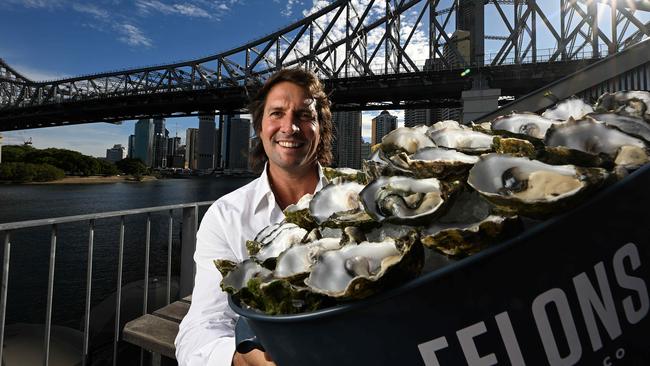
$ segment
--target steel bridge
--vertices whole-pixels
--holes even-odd
[[[462,90],[485,87],[499,88],[503,96],[519,97],[584,68],[605,57],[612,57],[650,36],[650,0],[339,0],[293,24],[241,46],[212,56],[190,61],[48,81],[31,81],[0,59],[0,131],[96,122],[111,122],[140,118],[191,115],[201,111],[232,113],[244,110],[248,98],[270,74],[281,68],[302,67],[315,71],[323,81],[331,95],[334,110],[394,109],[459,106]]]

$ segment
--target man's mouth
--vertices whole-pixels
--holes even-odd
[[[302,146],[303,144],[304,143],[293,141],[278,141],[277,143],[281,146],[287,148],[297,148]]]

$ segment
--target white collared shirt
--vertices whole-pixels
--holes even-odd
[[[248,184],[222,197],[212,204],[203,217],[197,235],[195,255],[196,272],[191,305],[188,313],[179,325],[179,331],[175,340],[176,357],[180,366],[230,366],[235,350],[234,329],[238,315],[232,311],[227,302],[227,294],[219,288],[222,276],[213,263],[213,259],[224,259],[240,262],[249,257],[246,249],[245,242],[255,237],[260,230],[269,225],[284,220],[284,214],[276,201],[268,181],[267,166],[261,176]],[[315,191],[320,190],[327,182],[319,165],[319,180]]]

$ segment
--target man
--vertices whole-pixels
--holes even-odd
[[[317,192],[326,182],[319,164],[328,165],[331,159],[332,128],[330,103],[318,79],[313,73],[300,69],[284,69],[269,78],[249,106],[258,140],[252,154],[255,164],[264,168],[260,177],[243,187],[217,200],[207,211],[199,228],[195,255],[196,275],[190,310],[181,323],[175,343],[177,360],[181,366],[208,365],[212,366],[275,365],[264,352],[257,350],[244,354],[235,352],[234,328],[237,315],[229,308],[226,295],[219,287],[222,276],[212,263],[213,259],[227,259],[239,262],[248,257],[245,246],[245,241],[252,238],[263,228],[284,219],[283,209],[296,202],[305,194]]]

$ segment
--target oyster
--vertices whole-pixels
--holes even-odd
[[[364,185],[354,182],[346,182],[339,184],[329,184],[315,194],[310,203],[309,208],[309,213],[317,224],[325,226],[341,227],[366,223],[370,223],[372,220],[364,210],[359,197]]]
[[[385,153],[380,149],[376,149],[371,155],[369,159],[362,162],[362,169],[368,180],[376,179],[381,176],[405,175],[409,176],[413,173],[402,165],[395,164],[390,158],[386,157]],[[400,152],[396,154],[401,154],[404,152]]]
[[[297,203],[287,206],[283,212],[285,216],[286,222],[292,223],[306,229],[311,229],[317,227],[316,223],[309,213],[309,207],[310,203],[313,198],[313,194],[305,194]]]
[[[620,92],[606,93],[600,96],[596,104],[596,110],[600,112],[622,112],[634,116],[646,119],[646,120],[650,121],[650,92],[646,91],[618,91]]]
[[[356,169],[348,168],[343,167],[339,168],[323,167],[323,172],[324,176],[328,179],[328,181],[336,184],[344,181],[348,181],[357,182],[361,184],[366,184],[366,177],[364,173]]]
[[[308,233],[308,231],[292,223],[281,223],[268,226],[259,233],[254,240],[247,241],[246,246],[250,255],[258,261],[266,266],[273,267],[275,263],[275,258],[281,253],[294,245],[301,243],[303,239]]]
[[[363,242],[357,245],[346,245],[340,249],[323,252],[312,267],[309,277],[305,280],[305,284],[315,292],[339,299],[360,299],[373,294],[381,287],[413,277],[420,273],[423,263],[423,251],[416,234],[412,232],[408,236],[398,239],[388,238],[380,242]]]
[[[573,97],[573,98],[566,99],[558,103],[553,107],[546,110],[542,113],[542,117],[553,120],[566,121],[570,118],[579,119],[585,116],[586,114],[594,112],[594,110],[592,106],[586,103],[581,99]]]
[[[339,238],[323,238],[318,240],[301,245],[291,247],[279,255],[275,269],[273,273],[275,278],[293,278],[302,275],[306,275],[309,271],[316,258],[324,251],[338,249],[341,247]]]
[[[546,132],[550,127],[559,122],[538,115],[533,113],[514,113],[503,116],[498,117],[491,122],[491,129],[498,132],[503,131],[518,135],[523,135],[539,139],[544,139]]]
[[[238,264],[227,273],[223,278],[221,285],[223,290],[232,294],[240,291],[241,289],[246,287],[251,279],[256,278],[267,280],[271,278],[273,273],[270,269],[265,268],[255,261],[251,259],[247,259]],[[219,264],[215,262],[215,264],[219,269]]]
[[[609,113],[594,113],[587,116],[606,125],[615,127],[630,135],[639,137],[643,139],[647,142],[650,142],[650,124],[639,118],[622,115],[615,113],[607,112]]]
[[[407,177],[393,176],[395,177],[380,177],[367,185],[360,194],[365,209],[374,219],[380,222],[384,221],[397,223],[414,224],[429,220],[440,214],[454,191],[458,188],[456,183],[446,184],[435,178],[418,179]]]
[[[552,127],[547,133],[545,141],[548,154],[563,154],[571,159],[571,151],[562,151],[567,149],[581,152],[596,156],[603,154],[612,159],[616,164],[629,168],[634,168],[650,161],[644,141],[626,134],[615,128],[611,128],[588,117],[579,121],[570,120],[565,124]]]
[[[467,128],[463,129],[451,128],[441,128],[443,129],[436,130],[430,129],[427,133],[430,139],[434,142],[436,146],[441,147],[458,150],[464,153],[478,154],[490,151],[492,148],[493,136]]]
[[[420,149],[414,154],[409,156],[404,153],[394,155],[390,159],[395,165],[409,170],[415,178],[435,178],[444,179],[449,177],[454,178],[464,178],[472,165],[478,161],[478,157],[472,155],[468,155],[455,150],[435,147]]]
[[[383,137],[381,144],[381,149],[386,153],[390,154],[394,152],[404,151],[411,154],[420,149],[426,147],[432,147],[436,145],[427,137],[426,132],[428,127],[424,125],[413,127],[399,127]]]
[[[569,165],[556,166],[543,163],[539,161],[499,154],[486,154],[470,171],[467,183],[488,200],[506,211],[536,218],[544,218],[550,214],[573,207],[586,197],[588,193],[602,185],[608,177],[608,173],[604,169],[598,168],[582,168]]]
[[[476,191],[463,191],[455,201],[450,211],[421,230],[421,241],[425,246],[436,249],[449,256],[464,256],[473,254],[481,250],[485,247],[496,242],[507,234],[514,232],[519,226],[519,219],[515,216],[506,216],[495,213],[495,207],[487,202]]]
[[[443,120],[445,121],[440,121],[435,123],[431,126],[429,127],[427,131],[431,132],[440,130],[445,129],[469,129],[469,127],[465,126],[454,120]]]

